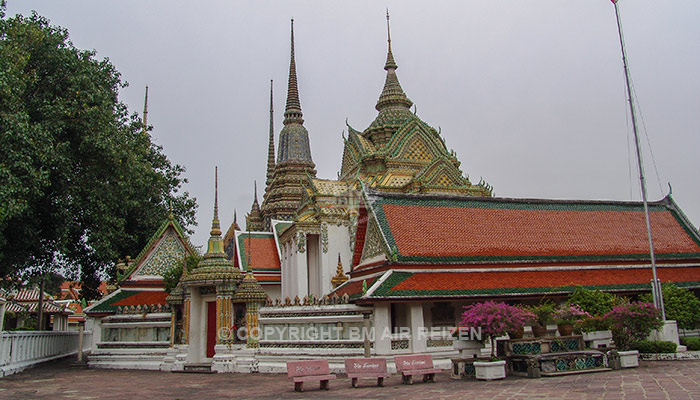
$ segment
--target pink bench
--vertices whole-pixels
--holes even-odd
[[[412,379],[412,375],[423,375],[423,381],[435,382],[435,374],[442,370],[433,367],[432,357],[428,354],[418,355],[395,356],[396,371],[402,373],[402,383],[407,384],[413,384]]]
[[[390,377],[391,375],[387,370],[386,359],[380,358],[356,358],[352,359],[345,359],[345,371],[352,380],[352,387],[357,388],[357,383],[359,378],[377,378],[377,386],[384,386],[384,379]]]
[[[329,389],[329,381],[337,378],[335,374],[330,374],[328,362],[327,360],[304,360],[302,361],[291,361],[287,362],[288,378],[292,379],[295,385],[294,391],[303,392],[303,383],[310,381],[320,381],[320,389],[327,390]]]

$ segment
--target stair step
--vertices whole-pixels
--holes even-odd
[[[197,364],[185,364],[183,371],[173,371],[171,372],[184,373],[191,373],[210,374],[217,373],[211,370],[211,364],[201,363]]]

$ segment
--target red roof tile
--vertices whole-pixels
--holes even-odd
[[[505,199],[441,199],[396,196],[376,202],[375,213],[391,247],[397,250],[398,259],[424,261],[428,258],[447,258],[482,260],[486,258],[537,259],[593,257],[612,258],[649,254],[644,211],[637,203],[618,203],[547,201],[535,203]],[[700,253],[700,245],[696,234],[691,233],[692,227],[682,225],[676,213],[664,203],[655,203],[651,213],[651,221],[656,254],[679,255],[697,257]]]
[[[238,250],[241,262],[240,264],[243,271],[247,269],[248,261],[248,254],[250,257],[250,264],[254,271],[259,270],[280,272],[280,262],[274,237],[272,233],[267,234],[257,233],[251,234],[250,236],[246,233],[240,233],[238,237],[238,241],[240,245],[237,249]]]
[[[649,291],[651,272],[648,268],[606,268],[583,270],[578,269],[566,270],[548,268],[536,271],[496,271],[492,272],[464,271],[443,272],[429,271],[419,273],[404,271],[387,272],[383,281],[369,296],[358,300],[363,301],[386,298],[429,298],[433,299],[443,297],[470,298],[488,296],[521,296],[571,293],[578,286],[609,291],[639,292]],[[658,270],[660,279],[665,282],[674,282],[678,287],[700,288],[700,267],[665,267]]]
[[[122,299],[111,304],[111,306],[154,305],[159,305],[157,304],[165,305],[167,304],[166,300],[168,293],[161,291],[143,291],[134,294],[128,297]]]

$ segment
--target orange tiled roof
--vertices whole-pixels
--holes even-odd
[[[248,264],[248,254],[250,257],[250,264],[255,272],[278,272],[281,270],[279,257],[273,233],[264,233],[258,232],[249,234],[244,232],[240,232],[237,239],[238,243],[237,249],[241,267],[244,272],[247,268]]]
[[[471,261],[594,260],[592,261],[648,258],[648,246],[645,218],[642,205],[638,202],[618,202],[527,200],[505,199],[369,194],[370,204],[396,261],[437,261],[448,262]],[[669,197],[659,202],[651,203],[650,210],[655,252],[660,259],[700,259],[700,238]]]
[[[162,290],[141,290],[119,289],[119,290],[102,299],[85,310],[88,314],[97,313],[113,312],[117,310],[117,307],[132,306],[144,306],[159,305],[163,306],[167,305],[166,299],[169,294]]]
[[[371,298],[394,297],[435,297],[448,296],[467,297],[476,296],[546,294],[571,292],[577,286],[607,290],[648,290],[652,273],[649,267],[632,268],[628,267],[581,269],[567,268],[534,268],[530,270],[490,271],[467,270],[450,272],[430,271],[420,272],[392,271],[387,279],[371,294]],[[677,286],[695,288],[700,287],[700,266],[696,267],[664,267],[658,268],[659,279],[665,282],[674,282]]]

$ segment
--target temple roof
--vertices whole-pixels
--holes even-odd
[[[493,198],[482,198],[449,196],[382,194],[372,192],[366,195],[381,235],[388,258],[398,262],[438,263],[491,262],[646,260],[649,256],[644,211],[642,202],[584,201]],[[650,213],[656,255],[658,260],[700,259],[700,237],[669,196],[660,201],[650,203]]]
[[[281,281],[281,266],[279,253],[274,232],[236,232],[237,252],[238,263],[243,271],[248,270],[248,255],[250,258],[250,265],[255,278],[262,284],[279,284]]]
[[[171,214],[161,225],[152,236],[135,259],[128,265],[126,270],[122,273],[118,273],[118,280],[120,283],[132,279],[137,276],[146,276],[157,279],[183,257],[188,254],[194,254],[196,251],[188,239],[183,229]]]
[[[169,294],[162,290],[133,290],[121,288],[105,297],[98,302],[84,309],[85,314],[113,313],[117,311],[118,307],[145,306],[167,306],[166,298]],[[163,312],[170,312],[167,308]]]
[[[369,300],[406,298],[466,298],[504,296],[532,296],[569,294],[578,286],[606,291],[620,292],[648,290],[652,270],[646,266],[593,266],[585,268],[562,267],[505,268],[497,270],[477,269],[454,271],[426,270],[422,271],[388,271],[381,275],[363,279],[355,279],[338,288],[335,293],[342,295],[346,293],[353,299]],[[700,288],[700,266],[666,266],[658,268],[659,279],[665,282],[672,281],[676,286],[690,288]],[[368,290],[363,294],[362,286],[364,281]]]

